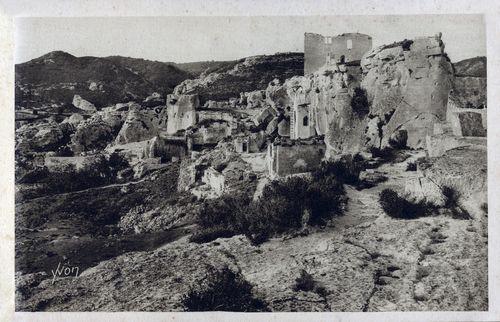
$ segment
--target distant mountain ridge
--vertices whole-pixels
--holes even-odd
[[[453,64],[455,69],[455,75],[459,77],[469,76],[470,77],[486,77],[487,73],[487,58],[483,56],[476,57],[462,60]]]
[[[116,56],[110,57],[76,57],[63,51],[54,51],[33,60],[15,66],[16,84],[16,106],[26,107],[31,106],[37,107],[54,104],[70,105],[74,95],[78,95],[94,104],[98,108],[111,104],[130,101],[141,101],[154,92],[164,95],[171,92],[175,86],[184,80],[193,77],[190,73],[180,69],[172,64]]]

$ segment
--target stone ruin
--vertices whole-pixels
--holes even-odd
[[[304,38],[304,75],[308,75],[314,73],[326,64],[332,63],[350,63],[359,62],[365,53],[372,49],[372,38],[368,35],[357,33],[346,33],[336,36],[323,36],[319,34],[311,33],[305,33]]]

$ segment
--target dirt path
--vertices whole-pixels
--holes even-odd
[[[147,177],[145,177],[137,181],[133,181],[122,183],[109,184],[109,185],[95,187],[91,187],[86,189],[68,192],[52,194],[30,199],[25,199],[17,204],[21,204],[35,201],[45,199],[43,198],[62,197],[67,196],[75,194],[84,193],[89,191],[93,191],[106,189],[116,187],[126,187],[130,185],[133,185],[141,183],[145,181]]]

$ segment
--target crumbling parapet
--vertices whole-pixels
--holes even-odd
[[[368,35],[357,33],[347,33],[332,37],[313,33],[305,33],[304,38],[304,75],[312,74],[327,63],[332,62],[347,63],[361,60],[362,56],[372,48],[372,38]]]
[[[306,139],[308,140],[293,140],[285,138],[278,138],[273,142],[268,144],[267,157],[267,165],[270,177],[277,177],[300,173],[304,173],[313,171],[319,167],[325,155],[326,147],[323,136]]]

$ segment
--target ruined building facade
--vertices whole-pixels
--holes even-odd
[[[368,35],[357,33],[347,33],[332,37],[313,33],[305,33],[304,42],[304,75],[312,74],[327,63],[332,62],[346,63],[359,61],[365,53],[372,49],[372,38]]]

